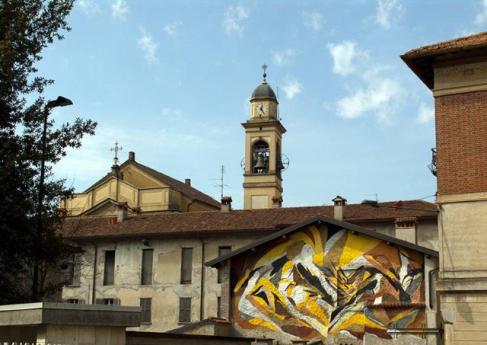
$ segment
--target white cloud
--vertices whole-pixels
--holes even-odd
[[[433,107],[429,107],[426,103],[422,102],[420,105],[419,111],[417,119],[417,123],[421,124],[425,124],[431,122],[434,118],[434,109]]]
[[[178,33],[178,29],[182,26],[182,22],[180,21],[170,24],[167,24],[163,29],[169,36],[173,37],[177,35]]]
[[[286,95],[286,98],[290,99],[294,98],[294,96],[300,93],[303,87],[302,83],[301,83],[295,79],[287,79],[284,83],[282,87]]]
[[[368,56],[368,52],[358,50],[355,43],[350,41],[345,40],[340,44],[328,44],[327,46],[330,53],[333,59],[333,72],[338,74],[345,75],[352,73],[355,69],[353,65],[353,61],[355,57],[360,56]]]
[[[398,0],[378,0],[378,3],[376,17],[376,22],[384,28],[388,30],[391,26],[391,19],[397,19],[399,15],[403,12],[403,8],[401,4],[400,4]]]
[[[479,12],[478,12],[475,20],[475,24],[480,25],[484,24],[487,20],[487,0],[481,0],[481,5],[480,3],[481,8]]]
[[[340,117],[347,119],[362,117],[370,113],[374,114],[380,122],[388,122],[398,107],[398,102],[402,91],[398,82],[392,79],[383,77],[377,73],[368,73],[366,78],[364,74],[365,87],[359,88],[352,94],[337,101],[337,112]]]
[[[145,54],[145,58],[146,60],[149,64],[153,64],[158,63],[158,60],[156,56],[156,51],[159,45],[155,43],[151,35],[143,28],[139,29],[141,30],[142,35],[137,41],[138,44],[141,49]]]
[[[77,2],[77,3],[81,9],[86,15],[91,16],[102,13],[101,9],[98,3],[95,2],[91,0],[81,0]]]
[[[272,51],[272,55],[274,62],[277,66],[281,66],[290,63],[295,53],[293,49],[288,49],[288,50],[280,52],[279,51],[273,52]]]
[[[181,109],[167,108],[163,108],[162,110],[162,114],[163,118],[168,119],[175,119],[180,120],[184,117],[183,116]]]
[[[112,8],[112,16],[120,19],[125,20],[128,13],[129,9],[125,1],[123,0],[115,0],[117,1],[112,4],[111,10]]]
[[[307,27],[311,28],[316,31],[319,31],[322,27],[323,22],[323,17],[318,11],[314,10],[315,11],[303,12],[303,16],[305,19],[303,24]]]
[[[225,31],[229,36],[234,34],[240,36],[243,34],[243,30],[242,23],[245,19],[248,19],[250,14],[249,10],[240,5],[236,6],[230,6],[225,10],[224,15],[223,26]]]

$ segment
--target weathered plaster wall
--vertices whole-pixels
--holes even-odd
[[[216,269],[204,267],[204,297],[203,312],[200,316],[200,307],[202,263],[218,257],[219,246],[229,246],[234,249],[254,241],[263,236],[258,234],[248,235],[218,236],[208,238],[153,239],[148,241],[148,247],[140,240],[104,242],[97,243],[98,250],[95,299],[108,298],[118,298],[123,306],[140,306],[140,298],[152,298],[152,323],[144,324],[134,330],[157,332],[162,332],[179,327],[179,297],[191,297],[191,322],[210,317],[218,316],[217,300],[221,295],[221,284],[217,283],[218,273]],[[63,291],[63,299],[80,298],[85,300],[87,304],[91,304],[92,297],[94,253],[95,249],[92,243],[87,243],[82,246],[85,251],[82,258],[81,278],[79,287],[65,287]],[[154,249],[153,266],[153,285],[141,285],[142,249]],[[181,284],[181,264],[182,248],[193,248],[192,280],[191,284]],[[105,258],[106,250],[115,250],[115,285],[103,286]],[[202,261],[202,243],[205,243],[205,257]]]
[[[426,328],[424,272],[423,254],[403,247],[389,245],[385,242],[368,236],[353,234],[347,230],[310,226],[291,235],[258,248],[256,252],[248,252],[232,259],[232,267],[237,277],[232,296],[233,320],[236,329],[244,336],[265,336],[287,341],[294,340],[327,339],[329,334],[334,336],[345,333],[361,340],[367,332],[379,338],[390,339],[387,328]]]

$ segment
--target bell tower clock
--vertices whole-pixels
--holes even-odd
[[[244,209],[268,208],[273,207],[273,198],[276,200],[282,200],[282,180],[281,173],[285,168],[287,160],[283,160],[281,150],[282,136],[286,131],[278,117],[278,101],[274,92],[266,80],[266,72],[267,66],[264,65],[263,83],[254,90],[251,99],[251,115],[249,120],[242,124],[245,129],[245,156],[242,166],[244,170]]]

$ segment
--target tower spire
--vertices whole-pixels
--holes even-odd
[[[264,70],[263,77],[263,84],[266,84],[267,83],[266,80],[267,73],[266,75],[266,70],[268,67],[264,62],[264,66],[263,64],[262,69]]]

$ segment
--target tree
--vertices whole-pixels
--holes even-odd
[[[69,247],[59,234],[64,215],[58,211],[60,196],[69,197],[73,191],[65,186],[63,180],[54,180],[51,167],[65,157],[67,148],[80,148],[83,135],[93,135],[97,122],[77,118],[73,124],[66,123],[59,126],[48,118],[52,105],[41,96],[47,86],[51,85],[54,81],[37,75],[36,63],[42,59],[41,51],[56,40],[65,39],[61,32],[71,31],[66,20],[73,6],[73,0],[0,0],[0,198],[0,304],[37,301],[60,289],[62,282],[49,276],[51,272],[56,272],[60,262],[68,253]],[[32,95],[38,98],[31,104],[27,104],[26,95]]]

